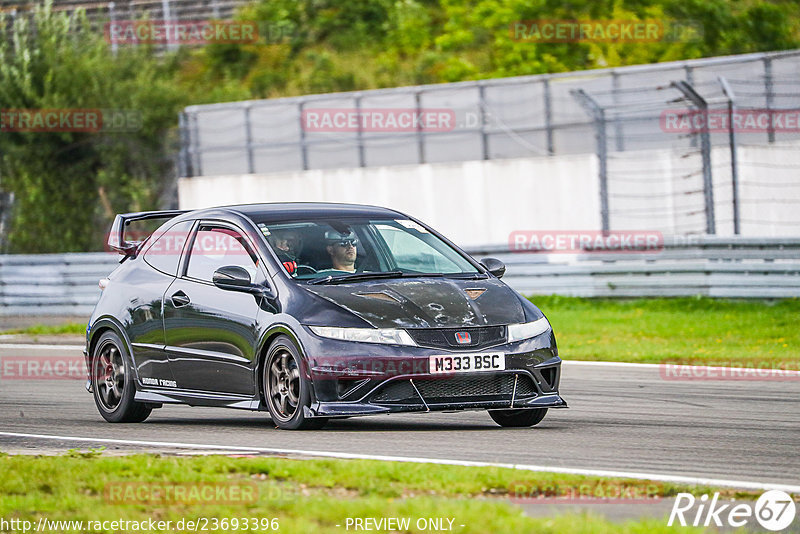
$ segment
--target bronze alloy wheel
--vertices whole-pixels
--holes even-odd
[[[300,354],[294,343],[287,336],[280,336],[270,346],[264,366],[263,378],[264,398],[274,423],[280,428],[292,430],[299,429],[319,429],[328,421],[324,418],[309,418],[305,410],[311,405],[310,381],[304,376]]]
[[[108,412],[113,412],[119,405],[122,399],[125,387],[125,366],[119,349],[111,340],[107,340],[98,348],[98,353],[94,361],[94,369],[95,387],[98,393],[98,399],[100,408]]]
[[[290,421],[299,408],[300,396],[300,370],[294,357],[286,348],[282,348],[271,356],[268,368],[268,401],[273,412],[281,421]]]
[[[120,337],[114,331],[107,331],[101,335],[92,353],[91,368],[91,381],[94,399],[101,416],[109,422],[119,423],[136,422],[142,422],[149,416],[152,410],[152,406],[135,401],[135,382],[131,370],[128,353]]]

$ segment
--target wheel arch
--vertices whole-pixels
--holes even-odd
[[[289,338],[295,345],[299,351],[303,366],[303,370],[309,382],[312,402],[316,399],[314,389],[314,385],[310,375],[310,371],[308,363],[308,357],[304,347],[298,336],[288,325],[282,324],[274,325],[268,330],[264,334],[258,350],[258,361],[255,369],[256,377],[257,393],[262,406],[266,409],[266,400],[264,396],[263,369],[269,349],[275,339],[283,335]]]
[[[105,332],[112,331],[118,335],[125,345],[131,367],[135,371],[136,367],[133,359],[133,355],[131,343],[122,326],[117,320],[111,317],[102,317],[94,322],[91,328],[88,342],[87,353],[87,363],[91,365],[94,354],[94,350],[99,340]]]

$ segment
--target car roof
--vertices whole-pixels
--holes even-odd
[[[197,210],[191,213],[193,217],[210,215],[221,212],[238,213],[258,222],[267,221],[274,222],[292,220],[300,218],[354,217],[390,217],[405,216],[404,214],[388,208],[367,205],[336,203],[288,202],[286,203],[265,203],[234,205]]]

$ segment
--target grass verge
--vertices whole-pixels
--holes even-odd
[[[86,330],[86,323],[67,323],[59,325],[47,325],[41,324],[33,325],[29,327],[4,330],[0,334],[14,334],[37,335],[50,335],[73,334],[84,335]]]
[[[593,299],[557,296],[537,296],[529,298],[548,316],[556,334],[560,354],[564,359],[653,363],[663,362],[727,366],[738,365],[761,367],[777,367],[797,370],[800,363],[800,329],[796,328],[800,311],[800,299],[790,299],[775,301],[743,301],[702,298],[612,299]]]
[[[660,517],[617,524],[595,515],[572,513],[543,518],[530,518],[505,498],[514,495],[530,496],[530,488],[549,488],[555,495],[580,486],[611,489],[624,485],[640,487],[646,483],[652,497],[668,497],[683,491],[706,493],[714,490],[659,483],[521,471],[497,468],[481,468],[356,460],[298,460],[269,457],[235,458],[222,456],[182,457],[139,455],[116,457],[73,451],[65,456],[37,457],[3,455],[0,459],[0,517],[37,521],[42,516],[50,520],[172,520],[205,518],[277,518],[282,532],[344,532],[347,517],[411,517],[409,532],[418,532],[414,525],[418,518],[454,518],[454,531],[466,533],[489,532],[505,533],[532,532],[556,533],[613,532],[677,532]],[[168,484],[218,483],[257,486],[256,497],[247,502],[223,503],[212,500],[196,504],[184,501],[148,503],[133,499],[121,504],[110,497],[109,484],[152,483],[163,489]],[[753,496],[728,490],[722,494],[732,497]]]

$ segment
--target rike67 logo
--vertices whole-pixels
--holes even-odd
[[[714,493],[710,499],[707,493],[698,498],[689,493],[678,493],[668,520],[668,526],[675,524],[683,526],[701,526],[708,527],[713,525],[719,527],[727,526],[737,528],[748,525],[754,518],[762,528],[771,531],[782,531],[791,525],[795,517],[796,511],[796,505],[791,495],[781,490],[771,490],[762,494],[755,503],[745,502],[738,503],[732,499],[728,502],[720,501],[720,493]]]

